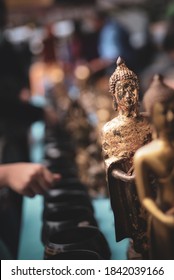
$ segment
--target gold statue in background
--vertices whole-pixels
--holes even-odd
[[[153,259],[174,259],[174,90],[170,88],[163,83],[162,77],[156,75],[150,87],[144,96],[144,104],[145,108],[150,115],[152,123],[154,127],[153,141],[138,150],[135,155],[134,160],[137,188],[140,200],[142,204],[150,214],[149,232],[150,236],[150,257]],[[151,175],[155,177],[158,181],[157,194],[155,198],[152,192],[150,180]]]
[[[143,113],[139,113],[139,84],[138,79],[134,72],[127,68],[123,60],[119,57],[117,60],[117,66],[115,71],[111,77],[109,82],[110,92],[112,94],[115,110],[119,113],[116,117],[104,125],[101,137],[103,154],[106,168],[108,188],[109,188],[111,204],[113,211],[115,220],[116,236],[116,240],[119,241],[125,238],[132,238],[135,251],[142,254],[144,259],[146,257],[148,249],[146,237],[146,214],[139,202],[135,184],[135,179],[133,167],[133,158],[135,151],[151,140],[151,129],[147,119]]]

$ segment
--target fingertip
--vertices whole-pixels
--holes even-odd
[[[55,181],[59,181],[62,177],[61,178],[61,174],[54,174],[53,177]]]

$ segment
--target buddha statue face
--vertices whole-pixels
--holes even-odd
[[[164,135],[169,137],[172,138],[174,137],[174,97],[173,99],[167,102],[160,103],[158,102],[155,104],[154,105],[152,113],[152,120],[153,124],[158,132],[160,132]]]
[[[115,90],[115,96],[118,107],[122,111],[129,114],[137,108],[138,100],[138,93],[137,86],[134,80],[130,80],[126,79],[125,80],[119,81],[116,83]]]

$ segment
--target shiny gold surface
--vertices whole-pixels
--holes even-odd
[[[136,183],[140,201],[150,214],[149,233],[150,231],[150,250],[152,259],[174,259],[174,90],[164,85],[162,77],[158,76],[155,76],[151,86],[145,95],[144,98],[146,109],[150,114],[152,122],[155,132],[153,141],[138,150],[135,155],[134,160],[136,179]],[[154,176],[158,182],[157,189],[157,194],[155,198],[152,194],[152,188],[150,180],[150,175]],[[149,101],[151,96],[151,103]]]

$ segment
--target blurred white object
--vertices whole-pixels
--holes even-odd
[[[69,20],[62,20],[64,21],[60,21],[53,24],[52,27],[53,34],[58,37],[67,37],[71,35],[74,31],[74,26],[73,21]]]
[[[26,26],[22,26],[18,27],[6,29],[4,33],[5,33],[6,38],[10,41],[14,43],[19,43],[30,39],[33,34],[33,33],[32,29]]]

